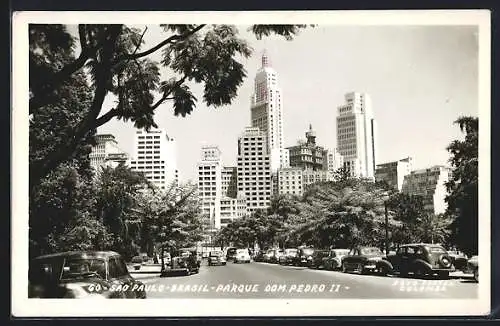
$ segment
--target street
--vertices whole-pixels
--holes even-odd
[[[445,280],[435,279],[423,279],[403,278],[395,276],[387,276],[348,274],[337,271],[313,270],[305,267],[285,266],[256,262],[252,262],[248,264],[235,264],[229,261],[226,266],[207,266],[204,260],[198,274],[161,278],[156,275],[141,278],[146,288],[148,298],[287,298],[346,298],[363,299],[374,298],[378,299],[409,298],[454,298],[458,299],[471,298],[476,298],[478,294],[478,284],[468,277],[451,277]]]

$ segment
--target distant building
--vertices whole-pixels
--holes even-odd
[[[221,153],[218,146],[203,146],[202,151],[201,160],[198,164],[198,195],[202,213],[210,222],[212,229],[220,229],[235,219],[240,218],[246,215],[246,201],[243,195],[237,193],[237,167],[226,167],[222,166]]]
[[[378,164],[376,169],[375,176],[375,181],[383,181],[387,182],[390,186],[400,191],[402,190],[403,183],[405,176],[409,175],[413,168],[413,159],[410,157],[408,157],[397,161],[380,164]]]
[[[315,171],[310,169],[302,170],[302,174],[303,186],[304,192],[310,186],[316,183],[329,181],[329,174],[327,170],[319,170]]]
[[[94,171],[98,171],[102,167],[115,167],[121,164],[125,164],[129,158],[127,153],[120,149],[116,140],[114,136],[110,134],[96,134],[95,137],[96,145],[92,147],[91,153],[89,155],[90,160],[90,164]]]
[[[267,146],[267,140],[266,133],[261,131],[258,127],[247,127],[238,140],[237,175],[237,186],[238,192],[242,194],[246,199],[246,203],[248,212],[252,212],[258,209],[266,209],[269,205],[273,189],[272,180],[270,156]]]
[[[278,170],[277,180],[278,188],[278,194],[287,194],[301,196],[303,192],[302,168],[298,167],[291,167],[287,168],[283,168]]]
[[[366,94],[352,92],[345,94],[345,99],[346,103],[338,107],[338,114],[336,119],[337,129],[337,142],[338,150],[344,159],[344,166],[351,176],[362,178],[374,179],[376,156],[376,125],[372,110],[370,97]]]
[[[289,150],[289,163],[290,167],[299,167],[303,169],[321,170],[326,169],[325,165],[326,157],[326,152],[324,148],[316,144],[316,135],[312,128],[311,124],[309,127],[309,131],[306,132],[306,141],[300,141],[298,145],[286,148]]]
[[[450,169],[444,166],[437,165],[427,169],[422,169],[414,171],[404,177],[402,188],[402,192],[408,194],[419,195],[423,197],[424,203],[424,208],[427,212],[436,214],[445,213],[447,206],[445,199],[447,193],[445,183],[449,180],[450,174]]]
[[[168,189],[172,185],[178,185],[179,181],[179,176],[177,168],[176,144],[173,138],[169,137],[165,131],[161,129],[151,129],[150,131],[140,130],[136,131],[134,139],[134,156],[130,163],[131,169],[138,172],[143,173],[146,178],[157,187],[162,190]]]
[[[344,161],[343,156],[339,153],[337,149],[336,148],[332,150],[326,150],[325,161],[324,165],[325,165],[324,169],[328,171],[329,177],[328,175],[329,180],[333,180],[335,172],[340,169],[344,166]]]

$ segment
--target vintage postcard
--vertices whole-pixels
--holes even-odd
[[[16,316],[167,316],[327,316],[484,315],[490,312],[490,11],[485,10],[412,11],[169,12],[17,12],[13,13],[12,192],[12,314]],[[83,306],[74,300],[88,299]]]

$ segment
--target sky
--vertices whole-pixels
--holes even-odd
[[[231,105],[217,108],[205,106],[200,100],[192,114],[183,118],[174,116],[171,102],[166,102],[157,109],[154,121],[177,141],[177,162],[181,181],[197,180],[196,164],[199,160],[203,144],[217,144],[222,152],[222,163],[227,166],[236,165],[237,139],[246,126],[250,126],[250,99],[253,92],[253,79],[261,64],[261,54],[266,50],[272,67],[277,71],[279,86],[282,90],[285,140],[285,147],[292,146],[304,137],[310,123],[317,134],[317,143],[326,148],[336,148],[336,108],[344,103],[344,94],[353,91],[367,93],[371,98],[374,115],[378,128],[376,164],[393,161],[410,156],[414,158],[414,169],[426,168],[435,165],[446,165],[449,157],[446,148],[451,141],[463,138],[458,126],[452,123],[461,115],[478,116],[478,53],[477,26],[337,26],[333,25],[304,29],[291,41],[275,36],[258,40],[247,30],[247,26],[239,26],[240,36],[248,41],[254,51],[250,58],[240,60],[247,72],[247,77],[238,92],[238,96]],[[98,129],[98,133],[113,133],[122,149],[132,155],[134,128],[132,123],[113,120]],[[145,49],[159,42],[163,36],[160,27],[150,25],[145,35]],[[113,98],[106,98],[102,113],[113,106]],[[202,98],[201,86],[193,86],[193,92],[198,99]],[[157,61],[161,60],[159,52],[150,58]],[[168,79],[168,73],[163,70],[162,75]]]

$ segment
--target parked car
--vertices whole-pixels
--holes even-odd
[[[454,266],[456,270],[463,270],[467,265],[468,257],[463,253],[457,250],[448,250],[447,252],[451,259],[452,259],[452,263]]]
[[[191,248],[179,249],[172,248],[170,251],[171,260],[169,265],[165,265],[161,273],[162,277],[175,275],[179,274],[184,275],[190,275],[194,273],[198,273],[201,263],[198,259],[197,251]]]
[[[354,248],[343,258],[342,263],[342,271],[346,273],[355,271],[363,274],[378,271],[379,263],[385,256],[379,248],[375,247],[362,246]]]
[[[478,256],[476,255],[477,256],[472,256],[467,262],[467,264],[465,268],[463,270],[464,273],[469,274],[467,273],[472,273],[476,282],[478,282],[478,275],[479,277],[478,270]]]
[[[298,249],[294,248],[288,248],[283,251],[283,255],[281,255],[278,259],[278,263],[281,265],[288,265],[293,264],[295,258],[296,258],[298,251]]]
[[[384,261],[389,263],[379,269],[381,274],[394,273],[398,273],[403,276],[407,276],[410,273],[417,277],[422,277],[436,274],[441,277],[448,277],[450,272],[455,271],[452,261],[452,259],[447,252],[441,245],[421,243],[414,244],[407,244],[400,246],[394,255],[388,255]]]
[[[324,264],[324,268],[328,270],[336,270],[341,269],[343,258],[348,255],[349,251],[349,249],[331,249],[329,250],[329,254],[325,259]]]
[[[251,258],[248,249],[238,249],[237,248],[236,253],[234,260],[234,263],[241,263],[239,262],[245,263],[249,263],[251,262]]]
[[[313,254],[312,255],[312,259],[308,261],[308,266],[309,268],[318,269],[324,269],[325,267],[325,261],[329,254],[329,250],[315,250]]]
[[[29,267],[29,280],[28,297],[33,298],[147,298],[143,283],[135,279],[130,275],[124,260],[120,254],[110,251],[70,251],[41,256],[31,260]]]
[[[263,262],[265,261],[265,257],[266,251],[260,250],[262,251],[257,252],[253,258],[254,261],[257,262]]]
[[[226,265],[226,260],[222,251],[211,251],[208,256],[208,264],[209,266],[218,265]]]
[[[237,248],[233,247],[230,247],[226,249],[226,261],[234,261],[234,259],[236,255]]]
[[[294,265],[297,266],[308,266],[310,260],[312,260],[312,256],[315,250],[314,248],[304,247],[298,249],[297,255],[294,260]]]

